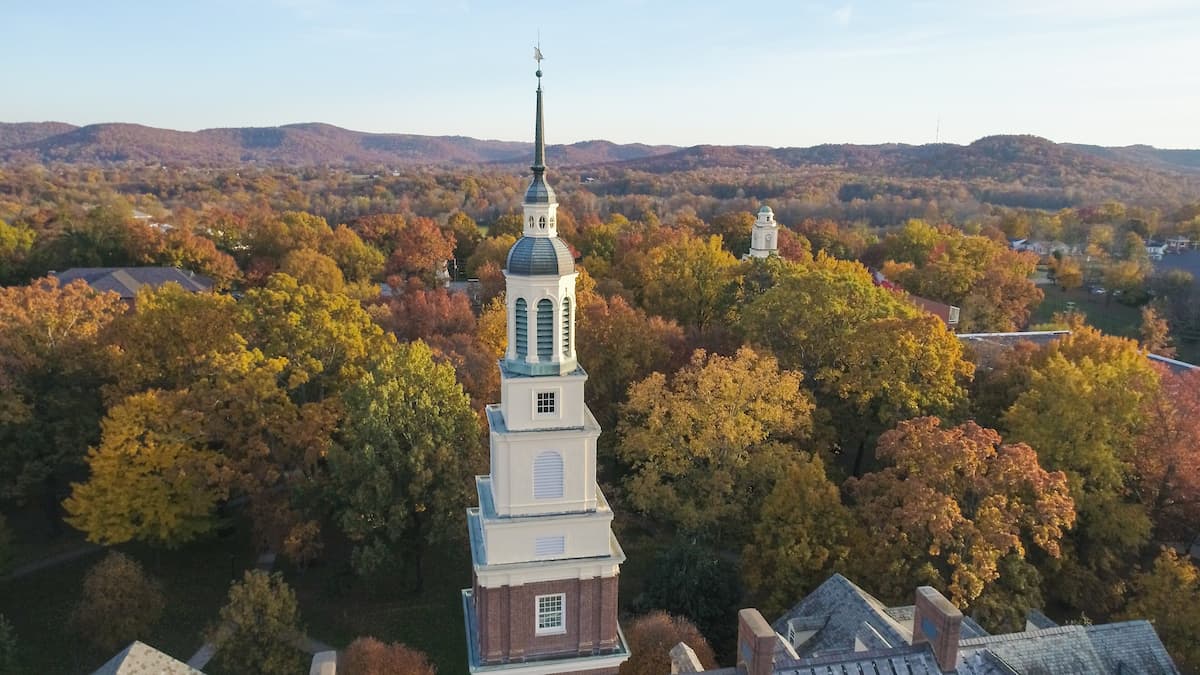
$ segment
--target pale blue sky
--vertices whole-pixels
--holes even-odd
[[[532,135],[534,44],[540,28],[547,97],[547,140],[554,143],[591,139],[687,145],[701,143],[804,146],[827,142],[931,142],[940,123],[940,140],[963,143],[995,133],[1033,133],[1056,141],[1200,148],[1200,3],[1195,0],[956,0],[794,2],[657,2],[653,0],[607,0],[550,2],[262,0],[54,1],[0,0],[0,24],[6,31],[0,64],[0,121],[132,122],[181,129],[323,121],[352,129],[524,140]]]

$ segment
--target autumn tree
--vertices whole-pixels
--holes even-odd
[[[84,579],[79,602],[71,613],[71,624],[90,642],[103,651],[109,652],[145,635],[158,621],[165,607],[165,599],[160,583],[148,575],[137,561],[117,551],[110,551],[107,555],[90,569]]]
[[[1175,349],[1171,345],[1169,324],[1166,319],[1162,317],[1154,307],[1148,305],[1141,308],[1141,323],[1139,329],[1140,346],[1145,351],[1168,357],[1175,357]]]
[[[338,672],[347,675],[436,675],[437,667],[431,664],[424,653],[398,642],[387,644],[373,637],[360,637],[352,641],[338,656]]]
[[[173,389],[186,387],[194,380],[197,369],[210,353],[234,350],[244,342],[238,333],[236,301],[228,295],[209,293],[190,293],[172,282],[156,289],[147,287],[140,289],[135,301],[133,311],[122,315],[114,321],[107,337],[114,349],[112,355],[116,382],[105,391],[109,401],[118,402],[125,396],[150,388]]]
[[[660,675],[671,672],[670,651],[681,642],[689,646],[695,653],[705,670],[717,669],[716,661],[711,647],[694,624],[685,618],[656,611],[636,618],[626,626],[625,633],[631,656],[619,669],[619,675]]]
[[[935,227],[920,220],[909,220],[901,230],[888,235],[882,243],[885,258],[894,264],[884,266],[884,275],[913,294],[962,307],[961,329],[970,332],[1014,330],[1024,325],[1032,308],[1041,301],[1043,294],[1030,280],[1038,260],[1033,254],[1012,251],[1004,244],[982,236],[966,234],[949,226]]]
[[[713,218],[707,228],[707,234],[721,236],[725,249],[739,257],[748,251],[750,247],[752,230],[755,222],[755,215],[746,211],[733,211],[720,214]]]
[[[279,271],[294,277],[299,283],[310,285],[322,291],[330,293],[341,293],[345,286],[345,279],[335,260],[312,249],[304,248],[290,251],[282,258]]]
[[[418,276],[431,283],[435,280],[435,275],[454,254],[456,243],[454,234],[442,229],[431,219],[418,217],[409,221],[404,229],[399,232],[396,249],[392,253],[385,267],[385,273],[406,276]]]
[[[596,295],[586,298],[578,293],[577,326],[578,359],[588,368],[587,404],[603,426],[615,425],[618,406],[623,403],[629,386],[653,372],[671,372],[681,365],[684,341],[683,331],[675,322],[657,317],[631,306],[620,295],[607,299]]]
[[[1030,386],[1018,398],[1002,420],[1012,440],[1024,442],[1036,449],[1041,466],[1067,474],[1079,521],[1060,562],[1054,591],[1064,600],[1097,616],[1115,609],[1124,592],[1129,564],[1149,539],[1151,526],[1147,510],[1130,491],[1129,477],[1135,449],[1146,424],[1145,406],[1160,388],[1157,374],[1133,341],[1104,336],[1092,329],[1082,328],[1048,346],[1031,375]]]
[[[384,306],[385,312],[379,312],[375,314],[383,327],[396,335],[400,341],[409,341],[420,339],[429,340],[433,337],[475,332],[476,320],[467,294],[453,292],[441,287],[429,288],[417,279],[410,279]]]
[[[647,311],[677,321],[683,325],[695,327],[702,331],[721,316],[730,299],[732,272],[736,266],[737,260],[723,248],[720,237],[703,238],[687,236],[677,242],[653,249],[651,256],[653,263],[646,268],[642,289],[642,303]]]
[[[1149,619],[1154,625],[1154,630],[1162,640],[1176,664],[1184,672],[1196,672],[1200,667],[1200,644],[1195,637],[1200,634],[1200,570],[1185,556],[1181,556],[1169,549],[1164,549],[1155,561],[1152,569],[1139,574],[1134,578],[1131,599],[1120,615],[1126,620]]]
[[[0,219],[0,285],[15,283],[23,276],[27,259],[33,247],[36,236],[33,230],[20,224],[12,226]]]
[[[785,367],[809,371],[832,365],[849,335],[869,321],[882,318],[919,316],[919,312],[899,295],[874,284],[870,274],[859,263],[842,261],[819,254],[812,264],[787,266],[771,286],[756,297],[748,298],[749,304],[741,310],[740,326],[751,342],[770,347]]]
[[[333,229],[323,243],[322,252],[334,261],[347,282],[366,282],[374,279],[383,273],[385,259],[380,250],[364,241],[355,232],[345,225],[341,225]]]
[[[298,646],[303,634],[300,624],[299,609],[295,594],[278,573],[271,574],[258,570],[245,571],[242,581],[231,584],[226,604],[219,611],[219,622],[208,629],[206,638],[216,646],[215,662],[228,672],[256,673],[263,675],[290,675],[303,670],[306,661]]]
[[[865,533],[853,556],[866,578],[874,579],[880,594],[897,600],[907,595],[914,586],[931,585],[946,591],[952,603],[961,608],[971,607],[986,589],[1000,580],[1000,563],[1009,556],[1024,558],[1034,546],[1051,556],[1058,556],[1060,541],[1076,519],[1065,473],[1044,471],[1036,454],[1027,444],[1004,444],[998,433],[970,422],[945,429],[937,418],[927,417],[906,421],[880,437],[877,452],[887,468],[847,482],[856,516]],[[1008,614],[978,617],[993,625],[1012,626],[1011,607]]]
[[[481,269],[490,262],[502,270],[506,265],[508,253],[518,239],[511,235],[506,234],[498,236],[489,237],[478,243],[473,252],[466,260],[467,273],[478,277]]]
[[[763,501],[755,519],[751,536],[742,553],[740,570],[746,587],[758,608],[767,616],[776,616],[797,600],[808,594],[844,562],[852,536],[852,523],[849,512],[843,504],[838,489],[826,476],[824,465],[819,457],[797,453],[781,479]]]
[[[174,548],[210,531],[214,527],[213,509],[229,492],[221,474],[225,471],[224,457],[205,446],[200,415],[186,407],[182,393],[151,390],[131,396],[111,409],[102,422],[102,443],[87,453],[90,476],[86,482],[73,484],[72,496],[64,502],[70,524],[86,533],[90,541],[107,545],[139,540]]]
[[[484,462],[478,447],[478,427],[468,399],[450,366],[434,362],[432,351],[421,341],[397,346],[378,356],[380,360],[345,393],[346,416],[339,443],[328,452],[329,498],[335,506],[337,524],[355,544],[353,559],[355,568],[361,575],[382,572],[402,559],[412,564],[418,588],[422,582],[422,557],[426,547],[456,533],[462,510],[471,501],[471,480]]]
[[[154,262],[160,265],[174,267],[206,276],[212,279],[216,290],[227,290],[241,274],[236,262],[231,256],[218,250],[212,239],[194,234],[189,228],[174,228],[163,236],[162,249],[156,254]]]
[[[1136,442],[1132,459],[1131,488],[1141,504],[1146,506],[1158,540],[1190,541],[1200,534],[1200,371],[1173,372],[1164,370],[1161,374],[1161,390],[1150,398],[1146,407],[1145,424]]]
[[[126,309],[115,293],[97,293],[81,280],[61,286],[55,278],[44,278],[22,287],[0,288],[0,500],[24,501],[44,490],[54,491],[53,482],[61,470],[79,465],[88,446],[97,440],[103,405],[99,390],[109,379],[103,332]]]
[[[291,396],[299,403],[320,401],[340,392],[361,376],[373,356],[383,349],[387,340],[382,330],[358,302],[342,294],[330,293],[302,284],[284,273],[271,276],[264,287],[251,289],[238,304],[238,333],[244,337],[250,347],[261,351],[266,357],[286,359],[282,377]]]
[[[966,403],[965,383],[973,373],[973,365],[964,359],[961,343],[936,316],[925,315],[909,318],[883,318],[863,323],[845,340],[831,364],[818,370],[816,376],[821,399],[833,413],[835,426],[852,429],[857,421],[857,433],[841,433],[842,450],[851,457],[851,470],[856,475],[867,465],[864,447],[873,435],[901,420],[922,415],[951,415]]]
[[[737,540],[752,518],[754,506],[768,494],[796,452],[794,443],[811,432],[813,406],[799,373],[780,369],[774,357],[743,348],[730,358],[697,350],[689,363],[672,376],[657,372],[630,387],[628,400],[620,410],[618,457],[629,469],[623,482],[633,508],[687,531],[703,531]]]
[[[464,261],[472,255],[477,245],[483,238],[477,223],[464,212],[460,210],[451,213],[447,220],[446,228],[454,235],[456,242],[454,257],[460,261]]]

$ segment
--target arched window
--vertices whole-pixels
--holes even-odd
[[[533,490],[535,499],[555,499],[562,498],[564,494],[564,466],[562,456],[556,451],[547,451],[538,455],[535,459],[533,469]]]
[[[570,298],[564,298],[562,308],[561,331],[562,329],[562,351],[565,358],[570,352],[571,347],[570,340]]]
[[[516,356],[518,360],[524,359],[528,352],[527,319],[527,314],[526,301],[522,298],[517,298],[515,305],[515,324]]]
[[[540,229],[545,229],[546,227],[546,220],[544,216],[543,216],[539,218],[539,225]]]
[[[534,217],[530,215],[528,225],[530,229],[533,229],[535,222]]]
[[[548,299],[543,299],[538,302],[537,309],[537,356],[540,361],[550,361],[553,356],[554,338],[553,333],[554,317],[553,302]]]

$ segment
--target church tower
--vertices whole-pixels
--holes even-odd
[[[596,483],[596,441],[602,430],[584,402],[585,371],[576,363],[575,261],[567,245],[557,237],[555,192],[546,181],[542,91],[539,50],[533,177],[525,195],[523,236],[510,250],[506,264],[507,350],[500,364],[501,402],[486,409],[490,432],[490,475],[476,477],[479,506],[467,511],[473,566],[473,588],[462,591],[471,673],[615,675],[629,653],[617,622],[618,567],[626,559],[611,529],[613,513]]]
[[[759,210],[752,230],[751,245],[748,256],[754,258],[766,258],[773,255],[777,255],[778,237],[778,224],[775,220],[772,208],[764,205]]]

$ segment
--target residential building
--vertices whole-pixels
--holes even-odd
[[[123,300],[132,303],[140,289],[147,286],[156,289],[168,283],[178,283],[185,291],[196,292],[207,292],[212,290],[213,282],[211,278],[173,267],[105,267],[101,268],[72,268],[60,273],[52,273],[63,285],[81,278],[94,289],[101,292],[111,291],[118,293]]]

